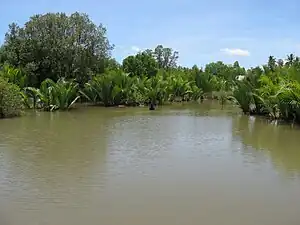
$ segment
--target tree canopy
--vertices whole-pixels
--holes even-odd
[[[159,69],[169,70],[177,67],[177,62],[179,57],[179,53],[177,51],[173,51],[171,48],[163,47],[163,45],[158,45],[154,50],[150,49],[146,49],[145,51],[137,53],[136,55],[131,55],[124,59],[122,63],[124,71],[139,76],[144,76],[150,77],[155,75]]]
[[[129,56],[123,60],[123,67],[124,71],[134,75],[140,76],[145,76],[150,77],[156,75],[158,69],[158,65],[155,59],[151,50],[150,51],[146,51],[142,52],[139,53],[134,56]]]
[[[76,12],[69,16],[64,13],[48,13],[44,15],[38,15],[32,16],[28,22],[22,27],[18,26],[15,22],[9,25],[9,30],[6,34],[5,38],[5,42],[2,48],[1,60],[5,61],[14,66],[23,68],[32,84],[38,86],[41,82],[47,78],[53,79],[55,81],[62,77],[71,78],[75,78],[78,82],[83,83],[87,81],[91,73],[103,72],[105,62],[110,56],[113,47],[109,42],[106,36],[106,28],[101,24],[98,26],[93,23],[86,14],[81,14]]]

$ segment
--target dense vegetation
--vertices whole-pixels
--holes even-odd
[[[119,105],[138,105],[151,103],[158,104],[177,101],[201,101],[208,98],[219,99],[221,107],[229,101],[237,103],[244,113],[263,115],[273,119],[280,119],[300,123],[300,60],[291,53],[286,60],[276,60],[273,56],[269,57],[267,64],[246,70],[236,62],[232,65],[227,65],[220,61],[207,64],[203,69],[196,66],[189,68],[178,66],[179,53],[170,48],[159,45],[154,49],[149,49],[127,57],[120,64],[110,56],[113,47],[106,36],[106,28],[102,25],[96,26],[87,15],[76,13],[69,15],[62,13],[49,13],[44,15],[34,15],[22,28],[14,23],[10,25],[3,44],[0,49],[0,117],[19,115],[22,107],[51,111],[56,110],[68,110],[77,102],[86,102],[90,104],[110,106]]]
[[[14,84],[8,83],[8,81],[1,77],[0,78],[0,118],[17,116],[21,114],[22,104],[22,99],[20,94],[20,90],[18,86]]]

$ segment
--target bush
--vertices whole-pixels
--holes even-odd
[[[8,83],[4,78],[0,77],[0,118],[9,117],[19,116],[21,114],[22,106],[22,98],[21,96],[19,87],[14,84]]]

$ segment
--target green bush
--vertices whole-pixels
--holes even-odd
[[[22,98],[20,94],[20,90],[19,87],[14,84],[8,83],[4,78],[0,77],[0,118],[9,117],[19,116],[21,114],[22,106]]]

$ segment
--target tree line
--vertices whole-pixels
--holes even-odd
[[[0,48],[0,117],[19,115],[24,107],[50,111],[71,109],[77,101],[108,106],[121,105],[161,104],[177,101],[202,101],[207,98],[219,100],[221,106],[229,102],[239,105],[244,113],[263,115],[272,119],[281,119],[300,123],[300,58],[290,54],[283,60],[270,56],[266,64],[248,69],[242,68],[236,60],[231,66],[220,61],[209,63],[203,67],[194,66],[190,68],[178,65],[179,53],[171,48],[159,44],[153,49],[144,50],[125,58],[122,63],[118,63],[111,55],[114,45],[109,42],[106,33],[106,29],[102,24],[97,25],[92,22],[88,15],[75,12],[70,15],[63,13],[49,13],[41,15],[34,15],[22,27],[13,22],[9,27],[4,43]]]

